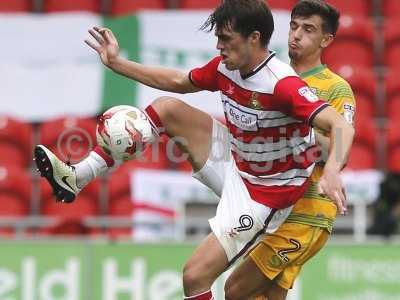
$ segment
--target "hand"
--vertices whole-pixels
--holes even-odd
[[[107,66],[110,66],[111,61],[119,56],[119,47],[118,42],[113,33],[110,29],[104,28],[94,27],[88,31],[93,38],[97,41],[97,43],[92,41],[88,39],[85,40],[85,43],[95,50],[99,55],[103,64]]]
[[[335,201],[336,204],[341,215],[345,215],[347,211],[347,201],[344,186],[342,181],[340,177],[339,171],[335,170],[330,170],[325,167],[324,172],[319,182],[318,189],[318,193],[326,196],[331,199]]]

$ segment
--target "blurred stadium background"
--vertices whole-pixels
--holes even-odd
[[[33,169],[32,146],[43,142],[64,159],[74,162],[86,156],[95,141],[96,117],[108,107],[119,104],[143,106],[164,93],[143,87],[113,74],[101,65],[96,54],[83,43],[88,28],[95,25],[107,26],[116,33],[124,56],[148,64],[159,64],[188,70],[203,63],[216,54],[213,34],[202,33],[197,30],[219,0],[0,0],[0,247],[0,299],[43,300],[110,299],[158,299],[173,300],[182,299],[180,272],[196,243],[209,232],[207,220],[214,213],[217,201],[209,191],[191,179],[190,168],[172,142],[166,139],[145,153],[140,160],[127,163],[117,171],[90,184],[71,205],[56,203],[48,186]],[[305,269],[288,299],[293,300],[380,299],[389,300],[400,299],[400,250],[398,225],[400,218],[400,0],[330,0],[342,12],[341,25],[335,42],[325,53],[324,62],[350,82],[357,98],[356,137],[348,167],[343,174],[350,204],[350,214],[338,217],[331,242]],[[296,0],[268,0],[275,16],[276,28],[271,47],[286,61],[286,44],[290,11]],[[180,97],[221,119],[222,115],[218,94],[202,93]],[[216,299],[223,299],[223,278],[216,286]]]

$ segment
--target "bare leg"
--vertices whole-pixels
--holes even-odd
[[[169,136],[175,138],[179,146],[184,152],[188,154],[188,159],[195,171],[199,170],[205,163],[208,159],[212,133],[212,118],[207,114],[191,106],[176,98],[170,97],[162,97],[155,100],[152,104],[152,106],[160,118],[166,132]]]
[[[267,299],[276,300],[285,300],[287,296],[288,290],[285,289],[280,286],[274,282],[270,288],[266,290],[264,294],[267,298]]]
[[[242,263],[238,266],[228,278],[225,284],[225,299],[230,300],[238,300],[249,299],[258,295],[262,294],[265,289],[269,289],[274,283],[266,277],[259,269],[250,257],[246,257]],[[274,297],[270,299],[276,300]]]
[[[184,267],[183,274],[183,279],[184,291],[186,296],[192,296],[209,290],[214,281],[225,271],[228,265],[228,260],[224,250],[215,235],[211,232],[207,237],[197,248]]]

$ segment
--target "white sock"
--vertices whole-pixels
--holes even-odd
[[[99,155],[95,151],[91,151],[88,157],[87,157],[77,164],[73,165],[75,167],[75,171],[77,180],[77,187],[82,188],[98,176],[105,174],[109,168],[105,160]]]

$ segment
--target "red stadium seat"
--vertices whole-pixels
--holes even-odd
[[[384,38],[385,46],[384,57],[385,63],[390,69],[395,70],[400,70],[400,64],[399,60],[400,50],[400,20],[395,19],[385,21],[384,30]]]
[[[129,194],[115,200],[110,203],[109,212],[110,217],[122,217],[131,218],[133,214],[134,208],[134,204]],[[108,232],[111,238],[129,237],[132,236],[132,227],[124,227],[122,228],[109,228]]]
[[[29,208],[27,204],[16,197],[12,194],[5,194],[0,191],[0,218],[4,219],[5,218],[15,218],[27,216],[29,212]],[[0,236],[12,236],[14,232],[14,228],[10,227],[0,227]]]
[[[387,118],[390,120],[400,120],[400,95],[389,99],[387,102]]]
[[[18,198],[11,194],[1,194],[0,209],[0,217],[15,217],[24,216],[28,214],[29,212],[29,208],[26,204],[26,203],[20,201]]]
[[[394,119],[387,123],[386,132],[387,154],[387,166],[389,170],[394,171],[400,172],[400,134],[399,130],[400,126],[400,120],[396,120]]]
[[[128,169],[124,170],[124,169],[112,173],[108,181],[108,195],[109,203],[112,203],[114,200],[124,196],[129,196],[130,198],[131,192],[130,177]]]
[[[27,160],[27,154],[22,151],[21,152],[21,148],[16,146],[15,144],[9,143],[0,142],[0,165],[7,166],[13,166],[25,168],[29,165],[30,160]],[[29,152],[28,157],[30,157],[30,153]]]
[[[91,199],[91,202],[93,202],[97,210],[99,210],[99,202],[100,184],[100,180],[95,180],[89,184],[79,193],[74,202],[80,201],[81,197],[87,199]],[[40,179],[40,191],[41,207],[42,209],[50,203],[56,202],[56,197],[52,194],[52,190],[46,179]]]
[[[364,94],[360,93],[355,95],[356,103],[356,118],[370,121],[375,115],[375,107],[374,102],[372,99],[368,99]]]
[[[118,16],[116,15],[121,15],[132,14],[139,10],[147,10],[152,9],[152,10],[156,9],[161,10],[166,8],[166,1],[164,0],[113,0],[111,6],[111,15]]]
[[[15,119],[0,115],[0,164],[15,165],[22,167],[27,167],[30,165],[32,156],[32,127],[29,123],[25,123],[21,121]]]
[[[14,167],[8,167],[0,166],[0,218],[9,217],[22,217],[28,214],[30,210],[31,188],[31,180],[25,170]],[[14,234],[14,229],[10,227],[0,227],[0,235],[4,235],[8,236]]]
[[[398,18],[398,17],[400,14],[400,1],[396,0],[384,0],[380,2],[383,4],[383,15],[387,18],[394,18],[392,19]]]
[[[81,219],[87,216],[94,216],[98,214],[96,203],[89,197],[81,195],[79,201],[78,199],[71,203],[66,203],[51,201],[47,202],[42,209],[42,214],[46,215],[57,216],[62,217],[66,219]]]
[[[7,13],[24,12],[28,12],[32,10],[32,0],[1,0],[0,3],[0,13]]]
[[[355,143],[354,143],[351,150],[349,160],[346,169],[357,170],[368,169],[372,169],[377,167],[377,163],[376,152],[374,147],[370,147],[362,143],[361,144]]]
[[[186,9],[213,9],[220,5],[222,1],[220,0],[204,0],[200,1],[198,0],[181,0],[181,8]],[[295,5],[297,0],[266,0],[266,2],[270,8],[274,9],[278,9],[291,10],[294,6]]]
[[[101,0],[77,0],[73,1],[69,0],[44,0],[43,6],[44,12],[55,12],[78,11],[87,11],[95,13],[99,13],[101,9]]]
[[[359,118],[361,117],[357,116],[355,122],[355,137],[354,141],[359,144],[364,144],[369,147],[374,148],[376,147],[378,139],[378,131],[373,119]]]
[[[368,16],[370,13],[372,5],[372,1],[364,0],[330,0],[329,3],[339,10],[340,13],[343,14],[357,16],[355,15]]]
[[[25,170],[14,166],[0,166],[0,194],[6,194],[20,200],[22,203],[23,201],[28,208],[31,197],[31,193],[32,187],[31,178]],[[3,202],[3,200],[0,201]]]
[[[55,225],[39,230],[39,234],[46,235],[57,235],[66,236],[73,235],[71,236],[82,235],[86,235],[91,234],[91,230],[82,223],[81,220],[69,219],[62,219],[61,217]]]
[[[358,65],[370,67],[374,64],[374,53],[373,49],[374,33],[372,22],[365,18],[346,16],[342,16],[340,20],[340,26],[335,39],[331,45],[324,50],[323,55],[323,61],[329,65],[334,64],[343,64]]]
[[[390,148],[388,152],[387,167],[391,172],[393,172],[400,173],[400,144],[395,147]]]
[[[287,10],[291,11],[292,9],[295,5],[297,1],[298,0],[266,0],[266,1],[268,5],[271,9],[280,9]]]
[[[393,120],[389,122],[388,121],[386,128],[386,140],[388,148],[399,146],[400,146],[400,130],[399,132],[400,124],[400,120]]]
[[[389,119],[396,120],[400,120],[400,83],[399,79],[400,75],[400,68],[398,72],[391,70],[386,78],[385,82],[386,86],[386,114]]]
[[[356,113],[356,117],[355,128],[356,133],[354,141],[347,166],[346,168],[354,170],[366,169],[377,168],[377,148],[378,132],[374,123],[374,120],[372,119],[363,118],[360,113]]]
[[[221,4],[221,0],[204,0],[200,1],[196,0],[181,0],[181,8],[186,9],[213,9],[220,5]]]
[[[55,225],[47,228],[43,228],[40,232],[43,234],[83,234],[90,233],[90,230],[84,226],[83,221],[85,217],[94,216],[98,215],[97,203],[94,202],[93,199],[84,195],[80,195],[73,203],[64,203],[52,201],[45,202],[42,208],[42,213],[44,216],[57,217],[58,221]]]
[[[400,75],[400,68],[399,71],[391,69],[388,74],[388,75],[385,79],[385,83],[386,97],[387,101],[399,95],[400,91],[400,83],[399,79]]]
[[[40,129],[40,143],[50,148],[60,159],[74,163],[87,156],[91,150],[96,144],[96,136],[95,132],[96,128],[96,120],[91,118],[79,118],[71,116],[50,121],[43,123]]]

